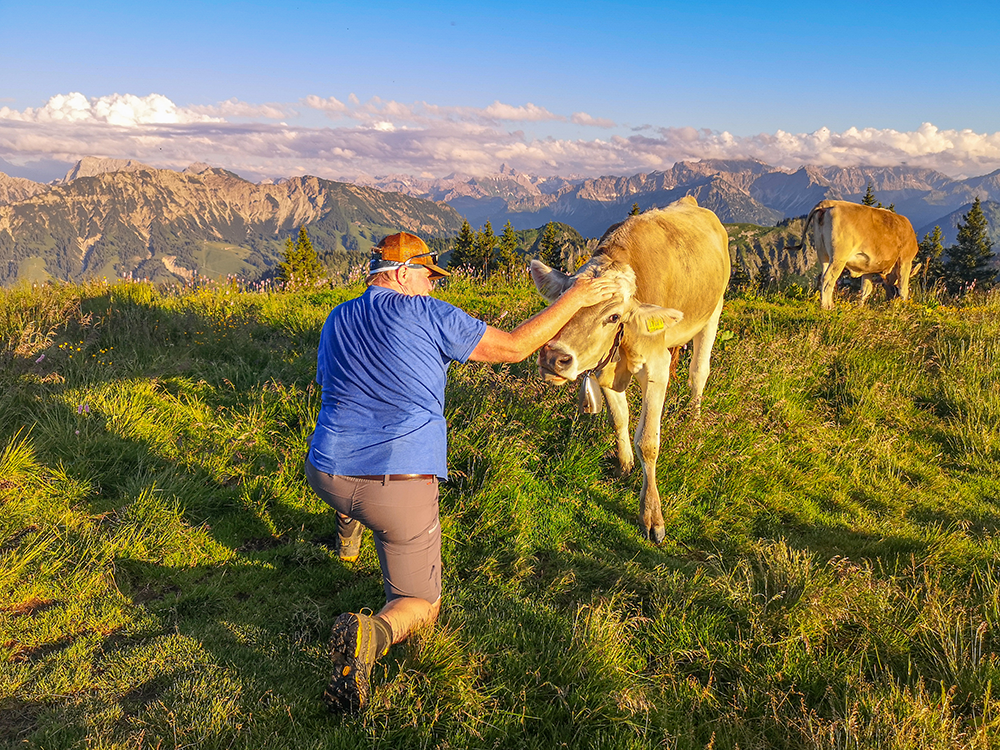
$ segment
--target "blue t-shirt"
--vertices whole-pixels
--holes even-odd
[[[451,361],[465,362],[484,335],[487,325],[450,304],[427,296],[408,296],[382,287],[370,286],[361,297],[342,303],[332,310],[323,328],[319,345],[316,380],[322,387],[322,403],[308,459],[321,471],[341,475],[371,475],[405,473],[433,474],[447,478],[447,427],[443,411],[447,371]]]

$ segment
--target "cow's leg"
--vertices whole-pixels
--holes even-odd
[[[821,284],[821,307],[826,310],[833,309],[833,298],[837,282],[846,267],[846,259],[842,261],[834,261],[827,266],[823,274]]]
[[[899,276],[897,284],[898,292],[898,296],[904,301],[908,300],[909,296],[909,283],[913,270],[913,263],[912,259],[908,261],[900,261],[899,266]]]
[[[615,433],[620,473],[624,476],[631,472],[634,464],[634,455],[631,444],[629,432],[629,414],[626,393],[613,390],[609,388],[604,388],[603,392],[608,405],[611,422]]]
[[[881,278],[880,274],[865,274],[862,276],[861,287],[861,292],[859,304],[863,306],[874,291],[874,281],[877,277],[881,283]]]
[[[692,416],[696,418],[700,417],[700,408],[704,389],[710,370],[710,362],[712,351],[716,337],[723,306],[723,301],[721,297],[718,304],[711,317],[701,331],[697,333],[693,339],[693,347],[691,364],[689,370],[689,379],[691,410]]]
[[[822,291],[824,278],[826,278],[830,265],[829,259],[820,257],[820,273],[817,278],[815,283],[816,291]]]
[[[669,361],[665,361],[660,368],[651,369],[649,361],[639,374],[639,378],[643,394],[642,407],[635,435],[635,445],[641,460],[643,472],[643,482],[640,497],[640,518],[645,537],[657,544],[662,543],[665,537],[665,528],[658,489],[656,482],[656,465],[660,447],[662,414],[669,375]]]

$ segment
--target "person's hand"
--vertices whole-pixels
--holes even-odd
[[[564,294],[580,308],[587,307],[609,300],[620,290],[619,285],[616,280],[606,277],[591,277],[577,277],[574,283]]]

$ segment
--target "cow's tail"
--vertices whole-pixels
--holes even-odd
[[[825,209],[821,204],[817,204],[810,212],[807,216],[803,224],[802,233],[799,244],[787,246],[788,250],[796,251],[804,249],[809,232],[815,220],[817,223]]]

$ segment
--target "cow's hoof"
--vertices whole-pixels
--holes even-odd
[[[619,478],[627,476],[631,473],[635,465],[633,464],[624,465],[619,463],[615,465],[615,473]]]
[[[665,538],[665,527],[661,526],[659,527],[655,527],[648,529],[644,529],[643,533],[646,540],[658,545],[662,544]]]

